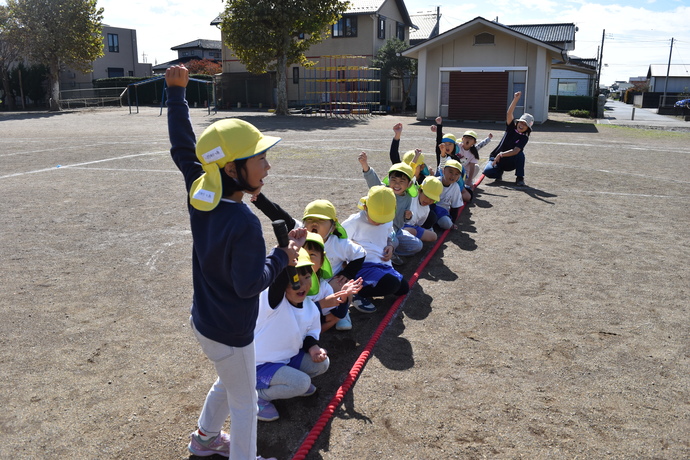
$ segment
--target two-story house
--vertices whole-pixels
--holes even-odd
[[[330,37],[310,48],[306,57],[316,63],[312,69],[293,64],[288,70],[288,99],[292,105],[332,102],[336,99],[359,97],[375,98],[378,90],[371,80],[375,73],[367,70],[373,57],[389,38],[396,37],[409,43],[409,28],[413,26],[403,0],[350,0],[348,9],[337,23],[331,26]],[[234,107],[239,103],[244,106],[275,105],[275,72],[259,75],[250,74],[228,47],[223,46],[223,73],[219,90],[224,107]],[[222,21],[219,16],[210,24],[217,25]]]
[[[167,68],[173,65],[182,64],[186,63],[192,60],[199,60],[206,59],[220,63],[222,56],[222,46],[220,40],[196,39],[196,40],[172,47],[170,50],[177,51],[178,55],[177,59],[156,65],[153,68],[154,74],[163,74]]]
[[[104,55],[93,62],[92,67],[92,72],[88,73],[76,71],[66,68],[60,72],[60,87],[61,91],[88,88],[93,88],[93,80],[104,78],[128,76],[143,77],[152,75],[152,64],[138,63],[138,54],[136,30],[103,25],[102,31],[104,46]]]

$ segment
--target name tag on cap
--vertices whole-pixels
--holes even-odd
[[[213,203],[215,195],[215,193],[204,189],[199,189],[194,193],[193,198],[197,200],[202,201],[209,203]]]
[[[206,163],[212,163],[219,160],[224,158],[225,156],[224,152],[223,151],[220,147],[217,147],[213,149],[203,154],[202,153],[202,157]]]

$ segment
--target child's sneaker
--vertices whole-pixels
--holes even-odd
[[[359,311],[365,313],[374,313],[376,310],[376,306],[372,303],[370,299],[356,295],[355,294],[353,301],[353,306]]]
[[[394,253],[391,259],[392,264],[398,266],[404,264],[404,260],[398,255]]]
[[[229,457],[230,453],[230,435],[227,433],[222,431],[219,435],[206,441],[202,440],[196,431],[191,434],[191,438],[188,449],[193,455],[202,457],[214,455],[219,455]]]
[[[257,419],[261,421],[268,422],[274,421],[279,418],[279,414],[277,410],[273,404],[269,401],[265,400],[261,398],[258,398],[258,408]]]
[[[348,311],[345,317],[341,319],[337,322],[335,326],[336,330],[344,331],[353,329],[352,328],[352,323],[350,318],[349,311]]]
[[[307,391],[303,394],[300,396],[304,397],[307,397],[312,395],[316,393],[317,389],[313,384],[310,384],[310,386]]]

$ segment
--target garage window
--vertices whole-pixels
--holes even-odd
[[[495,44],[495,37],[493,34],[487,33],[480,33],[482,34],[475,35],[474,38],[474,45],[491,45]]]

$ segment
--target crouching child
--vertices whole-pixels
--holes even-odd
[[[303,247],[299,253],[296,269],[299,279],[299,289],[293,289],[286,269],[270,287],[262,292],[259,299],[259,312],[256,324],[255,336],[258,406],[258,421],[273,421],[279,419],[279,413],[271,401],[311,395],[317,391],[310,379],[326,372],[329,366],[329,359],[326,351],[318,345],[318,341],[321,328],[321,315],[318,307],[307,295],[311,288],[313,264],[307,251]]]

